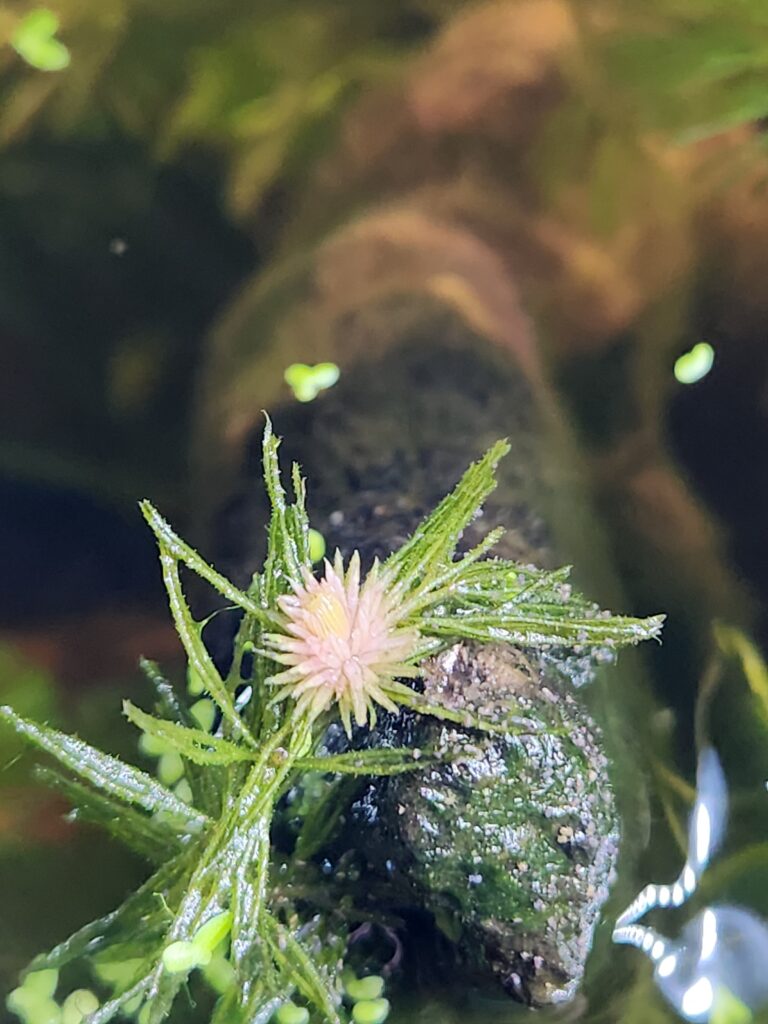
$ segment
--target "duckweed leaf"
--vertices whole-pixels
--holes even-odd
[[[284,372],[284,378],[298,401],[307,402],[314,400],[321,391],[330,388],[338,381],[340,374],[339,367],[330,361],[313,365],[298,363],[291,364]]]
[[[312,563],[315,564],[321,562],[326,553],[326,543],[322,534],[317,530],[309,528],[309,556]]]
[[[707,342],[699,342],[691,349],[679,357],[674,364],[674,376],[679,383],[686,384],[693,384],[704,378],[713,367],[715,354],[713,347]]]
[[[60,26],[59,18],[54,11],[46,8],[39,8],[29,12],[17,25],[11,39],[11,44],[18,54],[29,64],[39,70],[50,72],[64,70],[70,63],[70,54],[68,49],[56,36]]]

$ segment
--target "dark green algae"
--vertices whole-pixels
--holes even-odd
[[[598,918],[614,875],[619,843],[618,817],[599,730],[579,702],[545,662],[508,647],[457,644],[429,663],[424,682],[429,696],[455,708],[494,713],[513,708],[512,732],[497,737],[410,718],[388,719],[375,737],[380,744],[402,745],[404,739],[418,751],[438,750],[446,759],[421,771],[385,780],[372,780],[353,808],[350,834],[365,853],[371,872],[390,876],[392,900],[424,907],[459,952],[463,970],[480,978],[490,970],[511,997],[535,1007],[570,1000],[581,980]]]

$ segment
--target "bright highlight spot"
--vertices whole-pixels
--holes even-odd
[[[678,358],[674,366],[674,376],[679,383],[686,384],[693,384],[704,378],[711,371],[714,361],[714,349],[709,343],[699,342],[689,351]]]
[[[307,402],[314,400],[320,391],[330,388],[338,381],[340,374],[339,367],[330,361],[313,365],[294,363],[287,367],[284,373],[284,379],[293,392],[298,401]]]
[[[695,847],[696,862],[700,865],[704,865],[708,859],[710,851],[711,828],[710,815],[708,810],[703,804],[699,804],[696,820],[695,833],[696,838]]]
[[[705,1017],[711,1009],[714,999],[712,984],[708,978],[702,977],[687,989],[683,996],[681,1003],[681,1012],[689,1019],[696,1020]]]
[[[703,914],[702,919],[702,928],[701,943],[700,962],[708,960],[715,952],[717,945],[717,920],[714,913],[711,909],[706,909]]]
[[[657,970],[657,975],[661,978],[665,978],[670,976],[674,972],[677,965],[677,958],[676,954],[670,954],[659,963]]]

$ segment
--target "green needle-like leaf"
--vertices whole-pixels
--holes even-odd
[[[418,751],[411,748],[373,748],[346,752],[342,754],[303,758],[297,762],[297,768],[302,771],[316,771],[355,776],[389,776],[421,769],[437,762],[438,758],[429,752]]]
[[[264,609],[238,588],[204,561],[202,557],[180,538],[150,502],[145,499],[140,502],[139,506],[145,519],[154,533],[161,548],[176,560],[184,564],[207,582],[228,601],[252,615],[269,623],[270,617],[265,614]]]
[[[482,642],[503,642],[529,647],[560,645],[572,646],[587,645],[595,647],[607,645],[618,647],[635,644],[659,636],[664,620],[663,616],[640,619],[616,617],[570,618],[564,608],[560,614],[541,614],[537,608],[527,615],[522,608],[518,616],[506,615],[503,611],[473,614],[433,615],[423,617],[423,632],[452,639],[458,636]]]
[[[264,577],[262,591],[268,606],[272,606],[279,595],[290,590],[291,582],[300,582],[303,570],[311,570],[311,561],[309,551],[309,524],[305,508],[305,487],[297,466],[292,467],[292,476],[296,503],[289,505],[281,480],[278,457],[279,441],[272,432],[271,420],[267,417],[263,438],[263,470],[265,486],[271,507],[268,552],[264,568]]]
[[[182,844],[179,836],[162,817],[146,815],[131,807],[62,774],[56,770],[39,766],[35,773],[40,780],[63,794],[76,809],[73,815],[77,820],[99,825],[135,852],[153,863],[161,863],[181,849]]]
[[[203,642],[199,624],[195,622],[183,594],[176,557],[160,542],[160,560],[171,612],[178,632],[191,666],[201,679],[204,687],[218,705],[224,717],[236,737],[241,737],[253,747],[258,746],[256,741],[235,707],[233,697],[218,672]]]
[[[339,1001],[338,995],[316,967],[312,958],[299,941],[268,912],[263,915],[264,933],[274,959],[285,975],[289,977],[301,994],[318,1009],[325,1024],[342,1024],[337,1009]]]
[[[162,720],[143,711],[128,701],[123,701],[123,711],[127,718],[142,731],[166,743],[182,756],[199,765],[226,765],[238,762],[254,760],[257,755],[253,748],[236,744],[225,739],[216,737],[206,731]]]
[[[149,813],[164,813],[180,833],[199,832],[207,823],[205,816],[187,805],[152,777],[119,759],[103,753],[77,738],[21,718],[10,707],[0,707],[0,722],[4,722],[35,746],[54,757],[59,763],[96,788],[118,799],[141,807]]]
[[[28,972],[51,968],[60,968],[73,961],[87,955],[93,957],[112,946],[123,937],[130,936],[151,943],[159,941],[169,922],[168,912],[163,902],[164,897],[183,877],[197,851],[191,847],[161,865],[141,887],[129,896],[119,907],[105,915],[85,925],[51,950],[36,957],[29,966]]]
[[[455,488],[420,525],[409,540],[384,563],[384,573],[390,575],[397,585],[407,581],[416,581],[435,574],[435,569],[450,562],[463,531],[475,516],[486,498],[496,487],[495,469],[499,462],[509,451],[509,443],[500,440],[477,462],[468,469]]]
[[[399,705],[420,714],[429,716],[483,732],[498,734],[510,734],[520,730],[512,722],[503,720],[491,720],[477,714],[468,709],[453,709],[429,700],[421,694],[401,683],[395,681],[383,687],[384,691]]]

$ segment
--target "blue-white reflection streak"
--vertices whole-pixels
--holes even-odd
[[[768,928],[762,920],[746,909],[730,905],[721,905],[706,908],[686,925],[678,941],[670,941],[653,930],[636,924],[614,930],[614,941],[632,945],[646,953],[655,965],[654,976],[658,988],[679,1014],[694,1024],[702,1024],[709,1019],[719,991],[726,990],[752,1010],[768,1003]]]
[[[701,753],[697,767],[697,794],[689,825],[688,848],[687,860],[677,880],[671,885],[648,884],[617,920],[617,927],[622,927],[638,920],[648,911],[657,907],[680,907],[695,892],[702,873],[719,847],[724,836],[728,810],[727,786],[719,759],[713,748],[707,747]]]
[[[636,923],[647,911],[657,907],[676,907],[682,905],[695,891],[702,873],[722,842],[727,816],[727,787],[719,760],[714,750],[708,747],[701,754],[697,768],[697,795],[690,821],[686,864],[674,885],[647,885],[617,921],[613,934],[615,943],[629,944],[643,951],[654,964],[654,977],[658,988],[679,1014],[695,1024],[709,1021],[720,994],[734,996],[752,1011],[768,1003],[768,925],[747,909],[729,905],[707,907],[686,925],[678,940],[670,940],[652,929]]]

